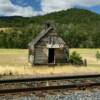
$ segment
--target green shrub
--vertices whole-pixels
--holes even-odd
[[[96,56],[97,60],[100,60],[100,52],[98,51],[97,50]]]
[[[83,65],[83,61],[81,56],[76,52],[75,51],[71,53],[69,59],[69,63],[73,64],[74,65]]]

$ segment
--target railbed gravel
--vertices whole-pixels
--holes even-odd
[[[55,91],[56,92],[52,91],[51,90],[51,94],[48,90],[48,92],[44,91],[45,92],[31,93],[26,93],[14,94],[10,95],[12,94],[7,95],[6,93],[6,95],[2,95],[0,96],[0,100],[100,100],[100,89],[94,88],[93,89],[87,90],[88,89],[84,90],[75,90],[71,91],[73,90],[68,91],[64,91],[66,90],[57,92]]]
[[[90,89],[82,90],[70,90],[70,91],[68,90],[64,91],[66,90],[56,91],[45,91],[33,93],[24,93],[12,94],[0,95],[0,100],[100,100],[100,88],[88,88]],[[17,78],[15,79],[19,78],[23,78],[26,77],[24,78],[28,77],[27,78],[31,76],[24,76],[22,77],[18,76],[20,77],[16,76],[10,77],[6,76],[8,77],[2,77],[0,78],[1,80],[4,79],[10,79]],[[99,81],[98,78],[97,81]],[[31,77],[33,77],[32,75]]]

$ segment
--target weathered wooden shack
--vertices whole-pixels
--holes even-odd
[[[42,65],[57,64],[62,64],[66,63],[68,59],[69,51],[68,47],[62,38],[58,35],[56,31],[55,26],[49,23],[45,23],[43,30],[39,33],[41,34],[37,34],[39,35],[29,43],[29,62],[33,65]]]

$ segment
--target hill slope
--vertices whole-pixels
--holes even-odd
[[[98,23],[96,22],[100,21],[100,15],[97,14],[89,11],[88,10],[78,9],[77,9],[73,8],[75,9],[71,9],[63,11],[56,12],[48,14],[43,16],[29,17],[14,16],[10,17],[11,16],[7,17],[0,17],[0,27],[7,27],[11,26],[9,27],[23,26],[27,25],[31,23],[34,23],[32,24],[37,23],[37,24],[40,23],[44,23],[44,21],[50,19],[48,20],[53,20],[58,23],[65,24],[72,23],[76,24],[83,23],[89,23],[89,24],[94,22]]]
[[[94,13],[87,10],[79,9],[77,9],[73,8],[75,9],[70,9],[66,11],[55,12],[53,13],[42,16],[33,17],[29,18],[19,17],[21,16],[7,17],[0,17],[0,27],[12,27],[15,29],[10,33],[9,37],[5,32],[6,35],[4,37],[6,36],[6,38],[2,40],[1,39],[0,47],[8,47],[16,48],[14,47],[21,48],[25,48],[27,47],[27,43],[34,37],[38,34],[41,28],[41,25],[47,20],[51,20],[55,22],[56,24],[57,30],[58,32],[66,42],[67,43],[69,47],[100,47],[100,15]],[[5,40],[7,42],[4,44],[1,42]],[[9,43],[8,44],[8,39],[11,42]],[[1,33],[2,35],[5,33]],[[15,39],[12,39],[13,38]]]

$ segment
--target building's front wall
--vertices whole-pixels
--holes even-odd
[[[52,31],[49,33],[41,39],[39,41],[35,46],[34,49],[34,64],[40,64],[40,65],[44,64],[48,64],[48,56],[49,52],[48,54],[49,50],[49,47],[48,49],[47,45],[49,42],[49,37],[54,35],[55,36],[58,34],[56,33],[55,33]],[[55,58],[54,64],[55,63],[64,63],[66,59],[65,55],[66,55],[64,51],[64,49],[58,48],[59,49],[55,48],[54,51],[55,56],[54,54]]]
[[[34,64],[48,64],[48,49],[45,47],[37,47],[35,48],[34,59]]]
[[[59,49],[55,49],[55,63],[66,63],[66,51],[65,53],[64,48],[57,48]]]
[[[34,57],[34,64],[48,64],[48,55],[49,49],[45,47],[36,47]],[[66,54],[63,49],[60,48],[56,49],[58,48],[54,49],[54,55],[55,53],[54,57],[55,55],[55,61],[54,62],[55,64],[60,63],[65,63],[66,61]]]
[[[34,58],[34,64],[48,64],[48,50],[47,46],[46,46],[49,40],[49,36],[53,34],[57,34],[52,31],[50,32],[45,36],[41,39],[39,41],[36,45],[35,47]]]

